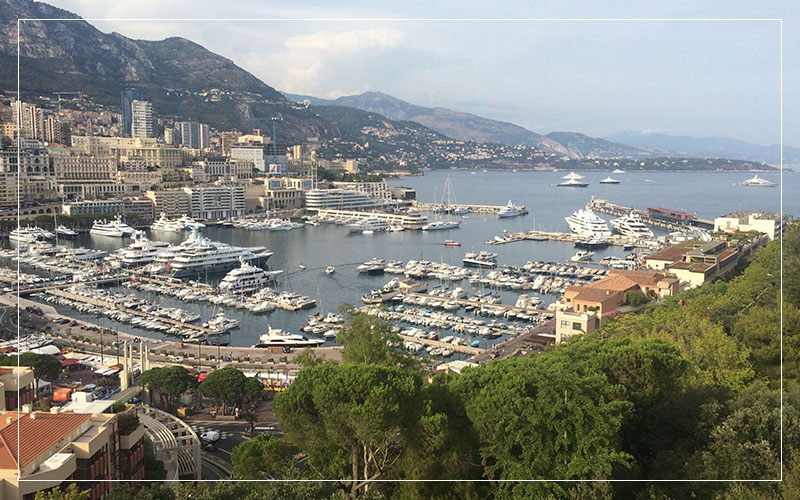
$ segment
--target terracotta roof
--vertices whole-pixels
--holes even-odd
[[[0,376],[2,376],[13,372],[13,370],[9,368],[0,368]]]
[[[90,414],[62,413],[64,414],[36,413],[35,419],[31,419],[29,413],[5,412],[0,417],[0,469],[12,469],[23,468],[43,452],[92,417]],[[9,424],[8,418],[13,419]]]
[[[584,287],[604,290],[619,291],[626,291],[632,288],[638,287],[637,282],[625,276],[616,275],[614,276],[610,276],[588,284]]]
[[[648,260],[658,260],[675,262],[676,261],[682,260],[683,256],[690,248],[686,248],[685,246],[672,246],[663,250],[646,256],[645,259]]]
[[[665,273],[658,271],[637,271],[613,269],[609,271],[608,276],[618,276],[616,275],[624,276],[634,281],[640,285],[650,285],[655,284],[666,276]]]
[[[713,268],[716,264],[708,263],[710,264],[700,263],[679,262],[674,264],[670,265],[670,269],[688,270],[691,272],[705,272],[709,269]]]
[[[579,293],[571,300],[575,301],[602,302],[612,297],[622,293],[621,291],[592,288],[585,286],[579,288]]]

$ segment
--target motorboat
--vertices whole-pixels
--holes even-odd
[[[206,225],[191,218],[185,214],[178,219],[174,222],[181,225],[183,230],[188,230],[190,231],[194,229],[201,229],[206,227]]]
[[[336,269],[334,266],[327,266],[325,270],[325,273],[329,275],[334,274]]]
[[[495,253],[484,251],[479,252],[481,253],[468,252],[462,261],[465,267],[494,268],[497,266],[497,254]]]
[[[50,232],[34,226],[28,226],[24,227],[18,227],[9,233],[9,240],[24,243],[31,243],[45,240],[53,238],[53,234]]]
[[[583,176],[574,172],[569,173],[561,178],[566,180],[556,185],[562,187],[587,187],[589,183],[582,182]]]
[[[599,217],[588,207],[577,211],[565,218],[572,232],[582,236],[597,237],[608,237],[612,235],[612,231],[608,227],[605,221]]]
[[[501,209],[498,213],[498,218],[506,218],[515,217],[521,215],[519,208],[514,205],[510,199],[507,205]]]
[[[460,221],[434,221],[423,226],[422,229],[424,231],[430,231],[439,230],[454,229],[460,227]]]
[[[168,250],[171,246],[166,242],[156,241],[152,241],[147,238],[143,231],[138,231],[133,236],[134,240],[129,246],[118,250],[106,258],[109,262],[118,267],[136,267],[150,264],[160,254]]]
[[[739,183],[740,186],[755,187],[775,187],[777,183],[774,183],[762,178],[759,178],[757,174],[753,178],[743,181]]]
[[[234,269],[227,273],[225,277],[220,281],[219,287],[220,291],[234,293],[244,293],[256,291],[273,283],[275,279],[283,271],[266,271],[256,266],[254,266],[242,260],[240,267]]]
[[[619,184],[622,182],[621,181],[614,179],[610,176],[605,178],[600,181],[600,184]]]
[[[122,237],[125,235],[124,231],[115,224],[109,222],[103,219],[104,220],[95,220],[91,229],[90,230],[90,235],[97,236]]]
[[[621,234],[637,239],[650,239],[654,237],[653,232],[644,223],[639,215],[633,212],[628,215],[620,218],[610,220],[610,226]]]
[[[112,225],[117,229],[123,233],[123,236],[130,236],[134,234],[136,230],[128,225],[122,221],[122,216],[118,213],[115,218],[108,223]]]
[[[191,233],[189,238],[180,244],[157,256],[153,264],[162,264],[165,269],[175,277],[182,277],[227,271],[239,266],[244,261],[256,266],[260,265],[267,261],[274,253],[263,247],[238,247],[225,243],[213,241],[203,236],[198,229],[194,229]]]
[[[59,236],[63,238],[71,238],[75,237],[79,234],[75,231],[62,225],[58,225],[55,230],[55,233]]]
[[[444,245],[444,246],[451,247],[457,247],[461,246],[461,243],[457,241],[451,240],[445,240]]]
[[[175,232],[175,233],[183,231],[184,225],[176,221],[173,221],[167,218],[165,213],[162,212],[159,218],[151,224],[151,230],[155,231],[170,232]]]
[[[591,261],[591,259],[594,254],[594,252],[586,250],[579,250],[576,254],[569,258],[569,261],[572,262]]]
[[[346,226],[351,233],[362,233],[365,231],[387,231],[390,227],[389,223],[381,219],[375,217],[371,217],[366,219],[355,222]]]
[[[624,174],[625,172],[625,171],[620,169],[616,169],[611,172],[614,174]]]
[[[383,273],[386,267],[385,260],[383,259],[374,258],[356,267],[359,273],[375,274],[379,274]]]
[[[576,241],[573,245],[577,248],[596,249],[600,248],[604,248],[610,245],[610,242],[606,239],[602,237],[589,237]]]
[[[281,347],[289,348],[298,347],[317,347],[326,341],[322,339],[313,339],[297,334],[292,334],[279,329],[274,329],[268,326],[268,333],[260,335],[259,342],[251,347],[258,348]]]

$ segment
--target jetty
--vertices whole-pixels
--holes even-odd
[[[470,213],[489,214],[497,214],[507,205],[486,205],[464,204],[460,203],[456,206],[468,209]],[[431,203],[415,201],[412,206],[419,211],[442,212],[447,210],[447,205],[440,203]],[[524,205],[516,205],[520,215],[524,215],[528,213]]]
[[[645,224],[651,225],[672,231],[686,231],[688,227],[692,226],[704,229],[713,229],[714,225],[714,221],[698,218],[693,214],[684,213],[657,207],[650,207],[646,210],[615,204],[604,199],[592,198],[589,204],[590,208],[597,212],[620,217],[633,213],[639,216]]]
[[[429,346],[445,349],[456,352],[473,356],[476,356],[486,351],[484,349],[463,345],[455,344],[424,338],[416,338],[416,337],[399,334],[399,335],[404,341],[413,342],[417,342]]]

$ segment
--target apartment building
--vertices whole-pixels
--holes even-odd
[[[136,138],[150,138],[154,137],[152,104],[148,101],[140,100],[133,100],[131,103],[131,137]]]
[[[107,182],[116,180],[118,167],[117,158],[112,156],[100,156],[77,154],[69,155],[54,155],[51,159],[53,172],[58,182],[69,182],[102,181]]]
[[[150,190],[146,191],[145,196],[152,201],[155,214],[165,213],[167,217],[179,217],[190,213],[190,194],[181,189],[166,189],[164,190]]]
[[[28,367],[20,367],[11,366],[7,367],[0,367],[0,411],[20,409],[25,405],[34,403],[36,398],[34,386],[34,377],[33,370]]]
[[[743,253],[737,242],[727,242],[719,240],[708,242],[691,241],[678,244],[647,256],[646,263],[649,268],[666,271],[692,288],[702,285],[705,281],[710,281],[723,276],[733,270]]]
[[[246,210],[245,197],[245,188],[241,185],[215,185],[183,188],[189,197],[190,210],[189,214],[193,217],[209,220],[222,219],[244,215]]]
[[[62,204],[62,213],[69,216],[82,215],[86,216],[101,215],[110,215],[121,214],[123,211],[123,201],[118,199],[113,200],[99,200],[77,201]]]
[[[754,231],[765,234],[771,240],[773,240],[785,231],[787,218],[778,213],[752,211],[736,211],[714,219],[714,231],[735,232],[737,231],[746,232]]]

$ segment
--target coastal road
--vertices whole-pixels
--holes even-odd
[[[529,330],[517,336],[495,345],[490,350],[472,357],[469,361],[477,363],[487,363],[491,360],[497,358],[504,358],[512,355],[525,346],[531,344],[541,347],[549,343],[553,343],[555,339],[542,335],[547,334],[552,334],[555,332],[556,320],[552,319],[545,323]]]

